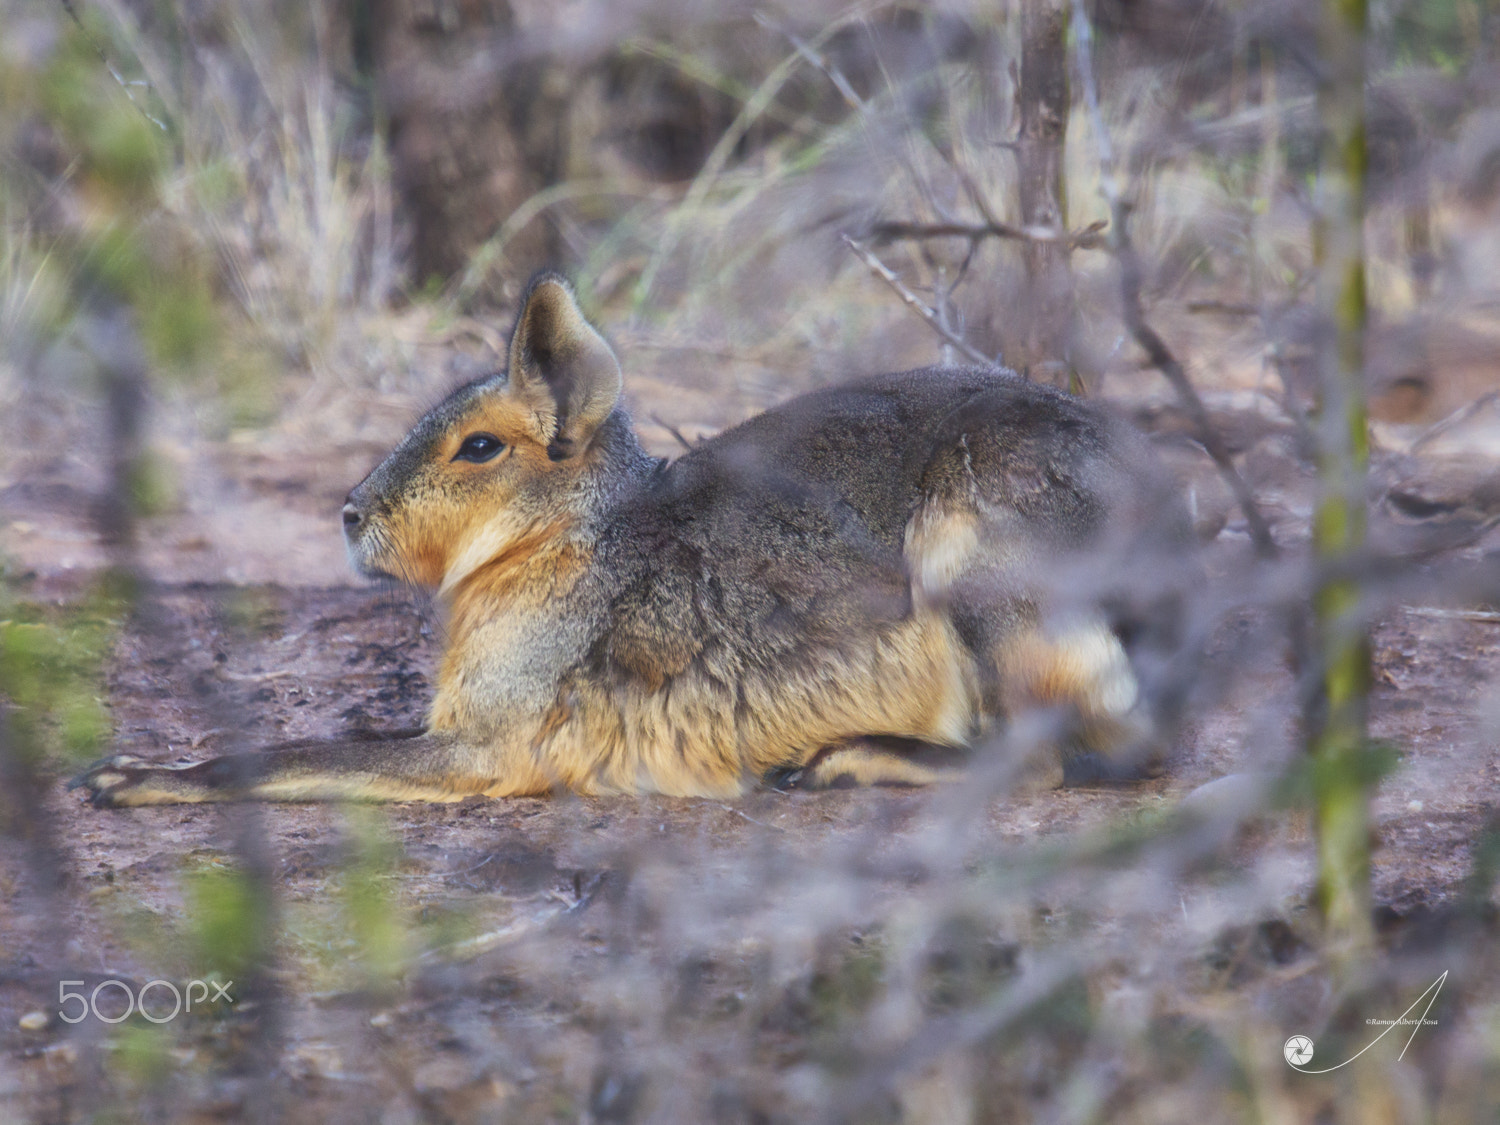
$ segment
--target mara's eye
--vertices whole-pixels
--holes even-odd
[[[466,461],[474,463],[482,463],[491,460],[504,448],[503,443],[493,435],[486,433],[475,433],[466,437],[454,457],[453,461]]]

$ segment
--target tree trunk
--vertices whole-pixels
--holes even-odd
[[[534,64],[501,66],[515,23],[509,0],[379,0],[368,9],[368,21],[355,24],[363,42],[355,51],[371,65],[379,101],[387,119],[394,180],[413,228],[412,279],[419,288],[433,278],[445,280],[466,266],[470,253],[496,232],[514,210],[544,185],[548,176],[516,127],[516,118],[535,108],[541,69]],[[555,251],[552,230],[544,223],[532,223],[507,251],[517,277],[550,263]]]
[[[1066,3],[1039,0],[1022,4],[1022,48],[1017,101],[1020,124],[1017,150],[1019,199],[1022,225],[1064,229],[1066,221],[1064,156],[1070,101],[1067,60],[1068,7]],[[1020,245],[1028,280],[1027,306],[1029,330],[1014,362],[1038,379],[1068,385],[1067,334],[1071,318],[1072,296],[1067,249],[1058,243],[1024,242]]]

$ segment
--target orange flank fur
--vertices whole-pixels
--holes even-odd
[[[549,738],[550,756],[569,786],[587,793],[655,791],[671,795],[735,796],[772,768],[800,768],[823,748],[872,729],[929,743],[959,747],[973,737],[978,693],[972,662],[948,624],[935,616],[914,617],[864,648],[803,675],[791,677],[747,676],[733,695],[687,676],[677,678],[669,689],[649,694],[593,690],[579,691],[574,723]]]

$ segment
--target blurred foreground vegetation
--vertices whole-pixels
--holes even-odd
[[[293,1117],[302,1094],[316,1115],[386,1112],[389,1120],[1479,1120],[1500,1102],[1500,992],[1495,991],[1495,809],[1475,812],[1420,912],[1398,913],[1369,890],[1370,837],[1418,828],[1369,815],[1371,797],[1414,748],[1371,743],[1364,726],[1370,630],[1403,604],[1485,614],[1498,594],[1484,489],[1435,499],[1401,483],[1410,458],[1470,417],[1500,372],[1500,11],[1477,0],[1372,3],[1365,38],[1359,206],[1357,360],[1336,369],[1355,391],[1339,500],[1351,534],[1313,537],[1319,470],[1329,480],[1328,312],[1352,307],[1327,294],[1328,44],[1316,4],[1151,2],[737,6],[654,2],[589,7],[522,2],[166,3],[0,0],[0,498],[45,469],[77,482],[102,546],[76,574],[0,570],[0,737],[4,833],[24,862],[4,872],[7,1050],[0,1091],[37,1120]],[[115,746],[110,679],[130,657],[168,647],[172,583],[145,562],[152,517],[182,509],[199,457],[292,445],[315,456],[359,439],[363,406],[389,398],[405,408],[500,360],[511,303],[534,269],[560,265],[642,375],[642,428],[663,451],[801,389],[863,371],[988,356],[1070,390],[1117,401],[1198,459],[1204,506],[1217,486],[1221,579],[1188,629],[1228,636],[1187,694],[1204,709],[1231,696],[1242,667],[1297,663],[1293,703],[1237,736],[1260,767],[1196,803],[1113,791],[1045,843],[987,835],[992,786],[768,825],[776,800],[743,808],[520,803],[506,810],[316,812],[272,846],[278,810],[230,810],[149,896],[122,870],[70,870],[83,833],[54,798],[57,781]],[[236,996],[191,1027],[131,1019],[70,1032],[50,1016],[58,974],[103,979],[68,924],[82,900],[113,951],[178,981],[212,971]],[[1308,1085],[1277,1057],[1292,1030],[1316,1033],[1319,1061],[1361,1049],[1369,1015],[1389,1016],[1450,967],[1454,1002],[1407,1056]],[[1144,327],[1193,380],[1228,463],[1265,504],[1281,562],[1254,558],[1255,522],[1217,482],[1197,413],[1171,389]],[[224,660],[205,694],[214,737],[239,738],[278,673]],[[211,647],[244,652],[289,632],[228,583],[213,592]],[[1378,519],[1392,496],[1461,563],[1448,571],[1434,539],[1388,551]],[[1463,716],[1466,777],[1488,777],[1486,695]],[[1319,834],[1343,833],[1290,901],[1272,875],[1314,855]],[[1356,936],[1352,955],[1329,944],[1329,879]],[[1271,826],[1294,844],[1261,867],[1246,859]],[[39,1058],[61,1078],[42,1091],[20,1068]],[[484,844],[442,832],[490,817]],[[373,1057],[393,1087],[358,1077]]]

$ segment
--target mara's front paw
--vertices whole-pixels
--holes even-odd
[[[192,764],[151,764],[133,756],[120,754],[95,763],[68,782],[68,790],[84,788],[93,806],[104,808],[203,801],[209,797],[208,790],[198,781]]]

